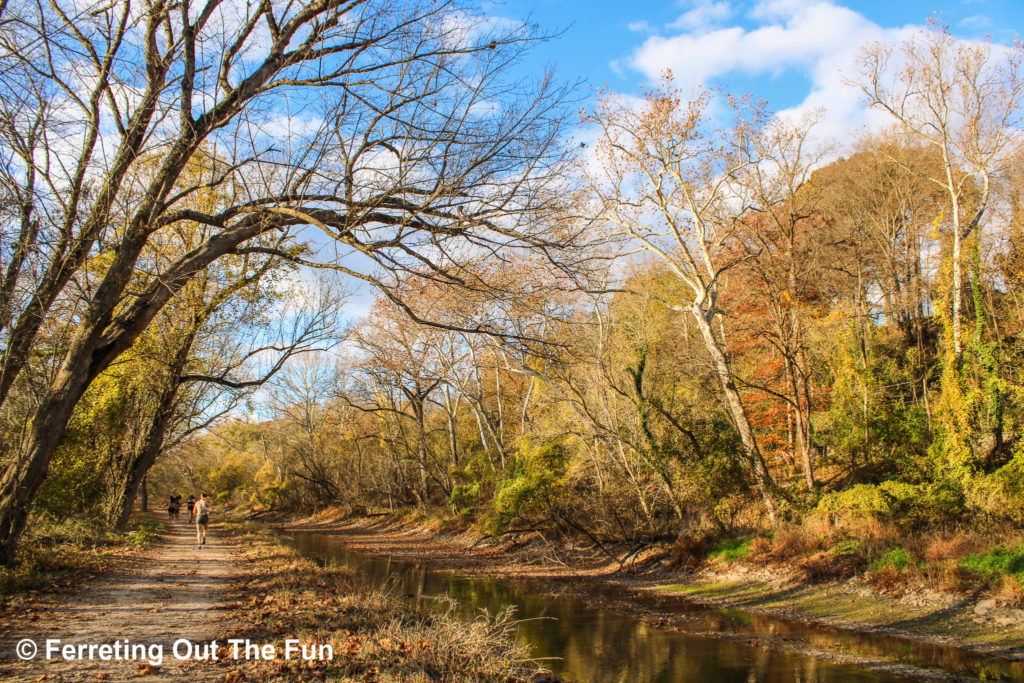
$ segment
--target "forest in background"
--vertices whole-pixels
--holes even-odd
[[[161,6],[137,21],[115,3],[89,19],[19,6],[4,18],[3,129],[4,280],[0,285],[0,316],[5,350],[0,367],[0,536],[6,565],[15,565],[21,537],[90,538],[125,525],[142,486],[156,508],[169,494],[211,492],[217,505],[294,512],[344,506],[354,513],[420,511],[498,534],[527,530],[585,541],[615,557],[662,543],[683,566],[711,552],[798,562],[814,578],[868,569],[924,574],[944,587],[994,585],[1019,598],[1024,579],[1024,300],[1024,167],[1021,163],[1022,49],[960,42],[936,24],[903,45],[867,45],[849,76],[892,124],[840,149],[820,141],[816,115],[776,117],[763,104],[715,92],[679,93],[670,76],[637,99],[601,92],[582,118],[597,140],[566,145],[573,92],[550,79],[509,82],[506,71],[542,36],[535,27],[485,27],[456,5],[323,2],[305,8],[253,6],[240,36],[195,17]],[[131,79],[94,51],[99,78],[89,94],[61,77],[60,59],[42,74],[23,51],[43,34],[53,52],[78,56],[85,25],[110,54],[134,48]],[[267,132],[282,92],[298,103],[320,102],[323,119],[286,140]],[[366,317],[346,321],[345,277],[381,291]],[[49,162],[69,155],[46,137],[78,127],[90,143],[71,167]],[[264,24],[273,49],[248,54],[244,43]],[[112,157],[98,140],[109,125],[119,130]]]
[[[164,490],[208,485],[225,502],[264,510],[307,511],[342,505],[355,513],[415,510],[494,535],[527,531],[588,542],[617,559],[652,544],[671,546],[675,563],[691,565],[709,553],[792,562],[812,578],[840,577],[869,568],[880,574],[913,574],[950,590],[994,584],[1019,601],[1024,573],[1020,528],[1024,520],[1024,300],[1024,173],[1018,157],[1019,132],[1005,127],[1007,99],[1021,94],[1017,73],[996,87],[993,71],[945,85],[931,97],[965,98],[942,125],[914,118],[903,98],[923,84],[928,59],[948,59],[948,67],[980,66],[979,52],[959,51],[941,30],[935,29],[901,55],[920,70],[902,72],[904,92],[884,89],[879,76],[888,53],[878,45],[864,51],[865,92],[900,123],[839,150],[814,141],[815,115],[783,123],[750,101],[733,103],[738,123],[726,131],[710,126],[703,99],[688,100],[667,80],[637,104],[606,93],[587,121],[603,131],[567,222],[590,216],[606,244],[627,245],[633,256],[585,293],[567,286],[560,274],[531,263],[500,265],[512,303],[498,310],[490,300],[409,277],[405,283],[417,316],[444,326],[420,325],[383,296],[354,327],[340,353],[305,357],[290,365],[265,393],[269,419],[229,421],[176,450],[154,473]],[[465,333],[483,318],[500,327],[500,336]]]

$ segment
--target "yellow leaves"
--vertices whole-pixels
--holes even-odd
[[[939,237],[938,232],[939,226],[944,220],[944,210],[940,210],[934,219],[932,223],[932,229],[930,233],[930,237],[937,240]]]

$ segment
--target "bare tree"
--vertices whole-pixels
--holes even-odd
[[[251,277],[244,277],[219,291],[204,291],[205,300],[188,302],[178,316],[180,327],[172,337],[171,352],[154,407],[148,417],[144,436],[124,461],[111,498],[110,519],[120,529],[127,524],[136,496],[143,479],[164,449],[205,428],[237,407],[242,400],[274,378],[289,360],[301,355],[331,348],[339,341],[340,327],[338,320],[345,297],[326,282],[316,287],[295,288],[284,302],[272,311],[272,319],[253,309],[268,302],[243,289],[258,283],[258,275],[265,268],[257,268]],[[248,295],[248,306],[233,300],[233,294]],[[210,290],[207,282],[205,286],[192,289]]]
[[[933,22],[928,29],[897,46],[874,43],[865,46],[860,57],[858,82],[870,104],[891,114],[903,128],[940,154],[942,164],[927,178],[944,190],[950,205],[949,225],[952,231],[951,342],[958,363],[963,353],[961,310],[963,295],[962,243],[978,228],[991,205],[995,180],[1011,165],[1014,150],[1019,148],[1024,100],[1024,45],[1018,43],[1003,49],[987,44],[962,42],[953,37],[946,28]]]
[[[590,119],[601,132],[591,184],[596,203],[595,218],[607,225],[612,240],[623,245],[624,254],[647,253],[660,260],[683,288],[682,301],[660,300],[669,308],[692,315],[720,381],[728,409],[748,455],[750,469],[771,519],[775,520],[774,483],[760,449],[725,351],[720,331],[715,329],[720,289],[725,275],[745,257],[736,240],[743,208],[732,186],[736,175],[752,163],[742,152],[744,140],[759,133],[766,116],[760,109],[735,100],[736,124],[724,132],[714,130],[707,116],[708,95],[704,94],[686,103],[669,79],[663,88],[647,92],[640,104],[609,96],[603,97]]]
[[[749,274],[747,295],[757,301],[752,310],[765,309],[768,324],[755,331],[783,360],[784,390],[777,392],[762,388],[786,401],[791,443],[799,451],[806,488],[815,486],[813,437],[811,418],[813,393],[805,316],[815,292],[821,292],[819,273],[823,265],[821,255],[827,248],[828,241],[820,212],[820,194],[809,186],[811,174],[831,151],[828,147],[814,142],[811,136],[818,115],[812,114],[794,121],[774,120],[758,134],[740,137],[741,155],[747,162],[735,175],[737,180],[732,185],[743,208],[739,238],[750,258],[745,261],[744,269]]]
[[[358,0],[191,2],[137,4],[122,0],[108,3],[6,4],[0,34],[0,172],[5,247],[0,312],[4,348],[0,361],[0,410],[45,336],[61,333],[68,343],[52,348],[55,369],[41,391],[20,448],[5,442],[0,487],[0,562],[10,563],[34,497],[74,408],[91,381],[134,341],[169,300],[194,276],[223,255],[271,255],[335,269],[385,288],[389,281],[362,266],[370,261],[392,273],[427,266],[437,278],[459,283],[459,260],[474,250],[542,249],[554,259],[567,240],[549,231],[540,211],[553,194],[563,153],[559,145],[564,93],[547,75],[538,82],[513,83],[503,76],[509,65],[540,36],[534,26],[487,21],[454,2]],[[207,228],[203,241],[139,281],[136,266],[148,243],[186,221]],[[69,287],[91,268],[88,287]],[[191,199],[211,195],[202,208]]]

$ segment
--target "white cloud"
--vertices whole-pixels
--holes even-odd
[[[877,37],[878,27],[856,12],[827,2],[819,2],[801,8],[781,22],[769,23],[750,30],[737,26],[726,27],[704,32],[688,32],[669,37],[654,36],[646,40],[633,54],[630,64],[650,78],[669,68],[689,86],[705,83],[731,72],[740,72],[751,75],[776,72],[786,68],[798,68],[811,72],[820,61],[833,59],[837,52],[845,52],[860,45],[866,38]],[[794,0],[780,0],[789,4]]]
[[[745,15],[754,25],[708,25],[667,36],[653,35],[636,48],[626,63],[653,81],[668,68],[673,72],[676,85],[684,90],[723,81],[730,75],[753,76],[776,76],[790,70],[806,76],[811,88],[802,102],[785,113],[794,116],[820,107],[826,114],[818,129],[819,135],[846,139],[863,125],[886,121],[884,116],[876,112],[868,112],[857,89],[844,80],[853,74],[854,60],[865,42],[903,40],[917,27],[888,29],[881,27],[857,12],[828,0],[761,0]],[[770,92],[754,93],[767,98],[769,106],[773,104]],[[712,5],[704,1],[699,7]]]
[[[816,0],[762,0],[758,1],[749,13],[750,18],[766,21],[777,19],[786,19],[794,16],[811,5],[816,4]]]
[[[957,25],[962,28],[972,31],[985,31],[993,28],[993,23],[990,17],[983,15],[972,15],[960,20]]]
[[[672,30],[683,30],[694,31],[707,30],[732,16],[733,10],[727,1],[699,0],[692,8],[684,13],[667,27]]]

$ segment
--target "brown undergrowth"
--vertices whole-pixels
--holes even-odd
[[[164,529],[164,525],[151,515],[142,513],[133,518],[126,532],[111,533],[92,527],[84,520],[69,520],[37,519],[26,533],[13,566],[0,568],[0,610],[20,603],[23,597],[37,593],[63,593],[71,590],[83,580],[111,570],[118,562],[130,557],[156,539]]]
[[[856,577],[886,594],[898,596],[907,591],[927,589],[957,594],[995,597],[1001,605],[1024,607],[1024,533],[1009,527],[982,531],[966,528],[908,530],[879,520],[864,520],[861,524],[836,526],[812,519],[766,531],[741,533],[731,536],[681,536],[667,552],[668,566],[673,569],[696,570],[708,566],[737,564],[778,570],[794,581],[809,584],[843,581]]]
[[[248,639],[255,643],[274,643],[282,653],[285,639],[295,639],[310,646],[331,645],[333,658],[304,661],[300,658],[259,661],[223,658],[226,681],[260,680],[315,681],[475,681],[512,682],[550,680],[530,658],[526,648],[515,643],[516,621],[510,612],[466,622],[456,619],[451,609],[430,613],[419,611],[393,590],[368,588],[348,569],[307,559],[276,541],[270,534],[239,531],[245,536],[248,573],[233,586],[233,599],[228,618],[234,625],[232,638]]]

